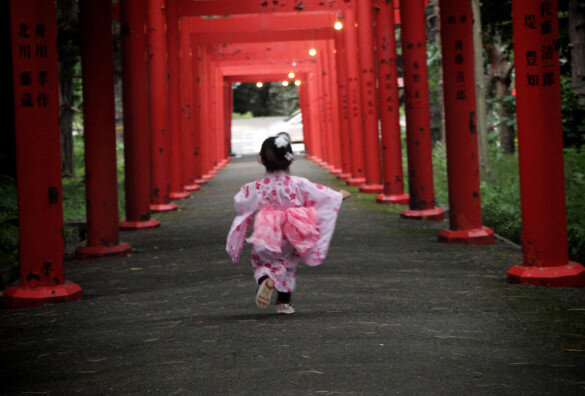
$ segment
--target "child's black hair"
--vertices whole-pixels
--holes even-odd
[[[275,137],[268,137],[263,143],[259,155],[262,163],[268,172],[283,170],[288,172],[288,171],[293,159],[293,154],[290,139],[286,133],[280,133]],[[285,146],[281,144],[279,148],[276,143],[276,139],[284,135],[287,142]]]

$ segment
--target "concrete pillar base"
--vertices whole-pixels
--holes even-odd
[[[65,280],[64,283],[55,286],[31,288],[19,286],[10,286],[5,289],[3,293],[3,297],[4,305],[8,308],[28,308],[37,307],[46,304],[69,302],[80,300],[83,294],[80,286],[72,282]]]
[[[331,174],[336,175],[342,173],[342,170],[331,166],[332,167],[327,167],[327,169]]]
[[[409,205],[409,194],[401,194],[393,195],[379,194],[376,200],[378,203],[385,204]]]
[[[359,186],[359,191],[363,193],[370,194],[379,194],[383,192],[384,188],[384,186],[380,184],[361,184],[363,185]]]
[[[401,217],[406,219],[417,220],[435,221],[438,222],[444,220],[445,216],[443,209],[435,207],[431,209],[417,210],[412,210],[408,209],[401,212]]]
[[[339,180],[343,180],[346,181],[350,178],[351,178],[351,174],[349,173],[341,173],[337,175],[337,177]]]
[[[197,191],[201,188],[196,182],[194,184],[184,185],[183,188],[186,191],[192,192]]]
[[[170,199],[173,200],[177,200],[189,198],[191,194],[190,193],[186,191],[181,191],[183,192],[171,192],[169,195]]]
[[[438,236],[439,243],[440,242],[455,244],[474,245],[491,245],[495,243],[495,238],[494,231],[487,227],[483,226],[479,228],[466,230],[441,230]]]
[[[559,266],[551,266],[547,267],[518,265],[514,266],[507,271],[507,282],[513,284],[535,285],[553,287],[581,287],[585,286],[585,267],[578,263],[574,262],[568,262],[567,264]]]
[[[176,210],[178,207],[178,205],[173,203],[168,203],[170,204],[151,204],[150,206],[150,210],[156,212],[162,212]]]
[[[365,182],[365,178],[349,178],[346,182],[347,185],[358,187],[364,184]]]
[[[210,173],[203,175],[202,178],[206,180],[210,180],[214,178],[214,173],[213,175],[210,171]]]
[[[81,261],[113,257],[123,256],[130,252],[131,248],[127,243],[120,242],[118,245],[112,246],[96,245],[98,246],[80,246],[76,248],[75,255],[75,259]]]
[[[200,178],[202,179],[197,179],[196,178],[195,183],[199,185],[206,184],[208,183],[208,179]]]
[[[159,227],[161,223],[157,220],[152,219],[144,221],[119,221],[119,229],[123,231],[128,231],[146,229]]]

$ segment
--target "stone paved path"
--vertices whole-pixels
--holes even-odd
[[[321,267],[299,269],[297,291],[292,298],[298,313],[285,317],[255,308],[253,297],[255,290],[246,249],[239,267],[230,266],[224,250],[225,237],[234,214],[232,198],[242,183],[262,175],[262,169],[252,156],[230,162],[208,185],[180,205],[180,211],[155,216],[163,222],[161,229],[121,234],[135,249],[130,257],[88,262],[66,262],[67,278],[82,285],[86,298],[78,302],[17,311],[0,310],[0,394],[237,394],[459,394],[560,395],[585,394],[585,290],[536,288],[505,284],[504,271],[522,258],[519,249],[501,242],[491,247],[455,246],[436,243],[437,230],[446,225],[422,223],[399,219],[397,208],[372,204],[373,197],[356,194],[344,203],[329,256]],[[293,165],[292,172],[339,189],[343,184],[307,160],[300,159]]]

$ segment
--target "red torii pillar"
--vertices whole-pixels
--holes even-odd
[[[377,104],[378,104],[376,82],[373,26],[373,2],[369,0],[356,0],[358,27],[357,31],[358,35],[359,59],[361,89],[364,148],[366,177],[365,183],[359,187],[360,192],[376,194],[382,193],[380,159],[380,148]]]
[[[334,43],[328,39],[325,45],[326,53],[326,64],[327,70],[325,75],[329,92],[330,108],[332,131],[332,168],[329,169],[331,173],[336,175],[342,173],[342,162],[341,158],[342,154],[341,145],[341,131],[339,115],[339,109],[337,83],[337,72],[335,62],[335,50]]]
[[[447,155],[449,198],[449,220],[450,229],[439,232],[439,242],[481,245],[493,244],[495,240],[494,233],[490,228],[482,226],[476,113],[474,65],[473,16],[471,0],[440,0],[441,16],[441,39],[443,72]]]
[[[122,77],[124,122],[124,159],[125,181],[125,206],[126,220],[118,222],[121,230],[130,230],[150,228],[160,226],[160,222],[151,218],[150,201],[150,141],[149,135],[146,44],[146,6],[142,0],[121,0],[120,5]]]
[[[360,77],[358,61],[358,48],[355,10],[346,10],[345,15],[344,41],[345,43],[348,103],[349,102],[350,139],[352,162],[352,176],[346,182],[348,185],[359,186],[366,182],[364,170],[364,150],[362,130],[362,107],[360,87]]]
[[[80,7],[81,58],[83,89],[84,136],[86,181],[87,245],[76,248],[75,257],[82,260],[126,254],[130,249],[130,245],[119,242],[118,205],[116,155],[115,110],[112,22],[112,6],[110,0],[81,0]]]
[[[210,180],[213,178],[212,167],[212,158],[210,118],[209,110],[210,106],[211,87],[210,80],[210,63],[204,46],[201,51],[200,72],[201,85],[200,96],[200,103],[201,125],[200,129],[201,141],[200,151],[202,159],[202,170],[203,174],[202,178],[206,180]]]
[[[168,100],[168,77],[165,6],[165,0],[147,0],[147,36],[149,103],[151,148],[151,211],[167,211],[177,209],[178,205],[170,202],[169,163]]]
[[[311,122],[310,113],[308,109],[307,98],[307,82],[298,87],[299,107],[300,107],[303,119],[303,141],[305,148],[306,157],[309,158],[312,152],[311,143]]]
[[[203,145],[202,126],[202,95],[203,89],[202,74],[202,48],[200,47],[194,48],[191,42],[191,50],[194,55],[192,58],[192,65],[194,89],[193,94],[193,114],[194,146],[194,152],[195,156],[194,163],[194,171],[195,183],[200,185],[208,182],[208,179],[204,178],[204,158],[202,146]]]
[[[58,73],[57,30],[55,15],[55,1],[11,0],[9,4],[12,47],[12,68],[14,103],[14,123],[16,135],[17,185],[20,279],[18,285],[7,287],[3,293],[4,304],[9,308],[33,307],[48,303],[75,301],[82,297],[82,289],[76,284],[64,279],[63,255],[64,251],[60,146]]]
[[[171,200],[186,199],[191,194],[183,189],[183,172],[182,149],[185,145],[182,138],[181,127],[181,92],[180,67],[180,48],[179,13],[177,1],[173,0],[166,0],[166,24],[167,28],[166,35],[167,42],[168,82],[168,96],[169,110],[168,127],[167,132],[169,136],[168,157],[169,155],[169,187],[170,189],[169,196]]]
[[[561,112],[561,100],[558,43],[558,4],[556,0],[539,1],[515,0],[512,2],[516,77],[518,141],[522,222],[523,262],[509,269],[507,273],[507,282],[562,287],[581,287],[585,285],[585,269],[582,265],[569,261],[568,257]]]
[[[195,111],[193,98],[194,94],[193,71],[193,58],[190,33],[185,29],[180,28],[180,57],[181,105],[181,127],[182,143],[183,181],[183,189],[187,191],[196,191],[201,188],[195,181],[195,147],[194,124],[193,120]]]
[[[403,61],[404,89],[407,130],[407,145],[410,199],[409,204],[409,209],[402,212],[400,216],[410,219],[424,219],[432,221],[442,221],[444,217],[444,211],[435,205],[432,165],[428,87],[428,76],[426,60],[426,30],[424,0],[409,0],[401,3],[401,37]]]
[[[341,165],[342,173],[337,175],[338,179],[343,180],[348,180],[351,176],[352,163],[350,141],[349,110],[347,87],[346,58],[343,29],[336,30],[335,39],[335,61],[337,68],[338,102],[338,108],[340,131],[341,159]]]
[[[375,20],[377,51],[378,81],[379,97],[379,108],[381,124],[382,151],[384,170],[383,174],[384,190],[377,198],[377,202],[383,203],[407,205],[409,201],[409,195],[404,192],[402,157],[399,105],[397,60],[395,30],[395,0],[384,1],[377,1]]]
[[[329,58],[327,52],[327,44],[323,43],[318,55],[321,72],[320,75],[321,87],[323,94],[323,113],[326,130],[326,146],[324,147],[326,155],[325,160],[326,164],[323,166],[332,173],[336,173],[338,170],[335,165],[335,161],[336,151],[334,134],[336,133],[332,109],[332,94],[329,83],[330,73]]]
[[[319,116],[320,112],[319,103],[319,96],[317,84],[318,77],[317,75],[319,72],[316,66],[314,72],[310,74],[308,94],[309,102],[310,117],[312,121],[311,126],[311,144],[313,148],[312,156],[312,160],[317,163],[321,163],[323,145],[322,142],[321,120]]]
[[[330,160],[330,151],[331,147],[330,140],[330,123],[328,122],[327,115],[326,99],[324,86],[322,54],[323,49],[319,47],[317,56],[316,57],[316,80],[318,96],[316,106],[318,110],[318,114],[320,127],[317,132],[320,136],[320,156],[317,160],[317,163],[323,167],[327,165]]]

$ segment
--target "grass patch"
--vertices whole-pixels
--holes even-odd
[[[492,228],[498,234],[521,245],[521,216],[518,159],[517,154],[502,154],[497,148],[493,148],[490,153],[490,174],[481,180],[481,191],[483,224]],[[585,149],[570,148],[565,150],[565,170],[567,213],[568,245],[570,259],[581,263],[585,263],[585,199]],[[440,205],[448,206],[448,200],[446,153],[442,147],[436,147],[433,152],[433,164],[436,202]]]

